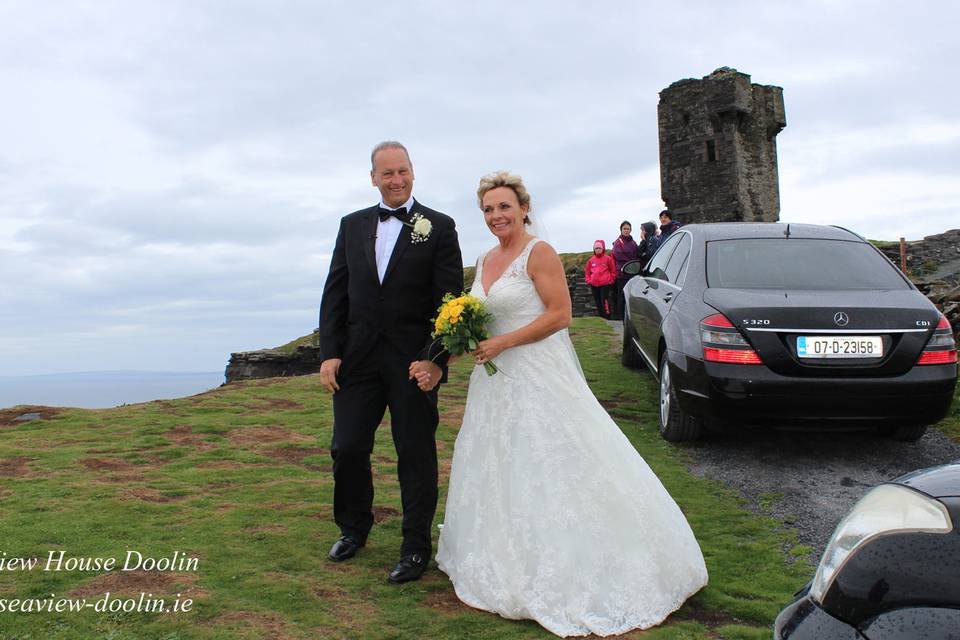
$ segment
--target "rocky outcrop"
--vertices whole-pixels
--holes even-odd
[[[290,350],[282,349],[268,349],[253,351],[232,353],[225,373],[226,383],[240,380],[303,375],[318,373],[321,363],[319,346],[313,344],[297,345]]]

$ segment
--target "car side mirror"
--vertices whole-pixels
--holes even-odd
[[[632,276],[638,275],[641,272],[642,268],[640,261],[635,260],[625,263],[621,269],[622,272],[627,275]]]

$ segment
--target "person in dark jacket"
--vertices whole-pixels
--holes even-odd
[[[630,276],[622,272],[623,266],[628,262],[639,259],[639,247],[631,236],[632,226],[629,221],[624,220],[620,226],[620,236],[612,243],[612,249],[617,271],[614,318],[621,321],[624,316],[624,302],[623,287]]]
[[[641,240],[638,249],[638,258],[641,263],[641,267],[645,267],[652,257],[659,245],[659,237],[656,232],[658,227],[652,222],[644,222],[641,226]]]
[[[672,215],[668,209],[664,209],[659,215],[660,225],[659,245],[665,242],[668,237],[682,225],[672,219]]]

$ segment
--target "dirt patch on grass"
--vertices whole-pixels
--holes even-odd
[[[199,434],[194,434],[190,425],[178,425],[161,435],[162,437],[178,445],[188,447],[197,450],[208,450],[216,447],[215,443],[205,441],[203,436]]]
[[[277,447],[261,451],[262,454],[282,462],[297,465],[301,465],[306,457],[328,453],[327,449],[316,447]]]
[[[297,402],[288,399],[274,398],[256,398],[257,405],[245,405],[251,412],[281,411],[300,410],[304,409],[303,405]]]
[[[124,499],[135,499],[147,502],[156,503],[167,503],[185,499],[188,496],[171,496],[165,495],[158,490],[145,487],[138,487],[125,490],[122,495]]]
[[[215,461],[208,461],[197,464],[194,468],[203,469],[245,469],[257,467],[265,467],[270,465],[265,463],[255,462],[244,462],[224,460],[217,460]]]
[[[688,620],[697,622],[711,629],[727,625],[741,625],[745,622],[723,612],[704,609],[688,604],[678,611],[673,613],[668,620],[681,621]]]
[[[343,637],[350,638],[364,637],[364,632],[371,621],[375,621],[381,613],[377,606],[338,585],[323,584],[314,586],[311,591],[317,598],[329,604],[336,613],[337,621],[337,629]]]
[[[112,458],[88,458],[77,461],[91,471],[105,471],[118,472],[131,471],[136,466],[124,460]]]
[[[234,445],[245,448],[254,448],[265,444],[282,442],[293,443],[301,443],[314,442],[315,438],[277,426],[253,427],[237,428],[228,433],[228,438]]]
[[[438,474],[439,484],[443,485],[447,483],[449,479],[452,466],[452,459],[438,459]]]
[[[127,461],[114,458],[88,458],[77,460],[80,464],[97,474],[97,481],[112,483],[128,483],[145,481],[142,470],[145,466],[138,467]]]
[[[374,519],[374,522],[378,524],[387,520],[401,515],[401,512],[395,508],[386,506],[374,506],[372,510]]]
[[[0,410],[0,428],[5,427],[14,427],[29,423],[38,420],[47,420],[61,413],[63,409],[52,407],[28,405]],[[29,420],[16,420],[20,417],[30,414],[37,414]]]
[[[31,475],[28,466],[29,462],[35,460],[35,458],[19,456],[8,458],[0,459],[0,477],[26,477]]]
[[[434,591],[428,594],[420,605],[435,611],[446,613],[459,613],[476,610],[469,607],[459,600],[455,592],[452,590]]]
[[[279,615],[274,613],[241,611],[237,611],[218,616],[209,622],[208,626],[218,628],[226,626],[243,630],[248,632],[253,631],[255,636],[272,640],[291,640],[297,636],[292,635],[287,621]]]
[[[111,596],[138,596],[142,593],[151,594],[155,597],[174,596],[179,592],[183,597],[202,598],[208,595],[207,591],[197,586],[198,575],[192,573],[148,571],[134,570],[136,571],[115,571],[103,574],[85,583],[67,594],[74,597],[95,597],[110,592]],[[168,602],[167,606],[172,606],[172,602]]]
[[[462,424],[465,408],[465,404],[456,404],[458,405],[451,406],[440,412],[440,421],[453,427],[458,427]]]

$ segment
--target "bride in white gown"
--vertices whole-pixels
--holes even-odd
[[[617,634],[658,624],[708,582],[701,550],[683,514],[652,471],[595,398],[584,379],[566,328],[570,322],[570,301],[563,269],[555,250],[525,231],[530,199],[519,177],[502,172],[483,178],[478,194],[487,225],[500,243],[479,259],[472,291],[493,315],[490,339],[481,343],[475,355],[478,363],[493,359],[501,372],[489,377],[481,365],[472,372],[462,427],[456,441],[437,562],[451,580],[460,599],[468,605],[514,619],[533,619],[558,636]]]

